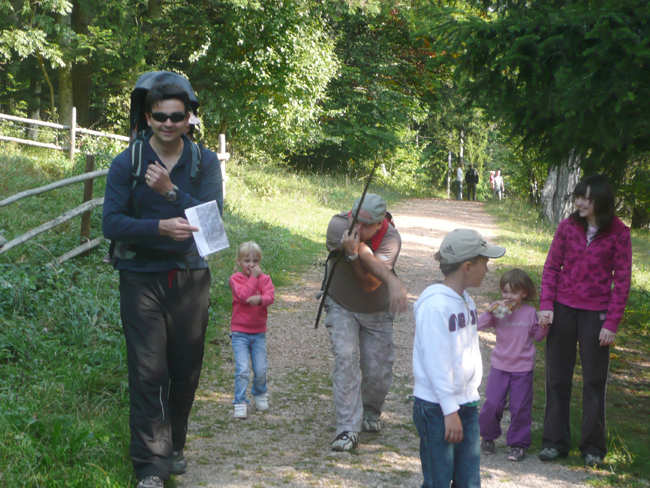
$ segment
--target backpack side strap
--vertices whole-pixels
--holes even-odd
[[[192,141],[190,143],[191,157],[190,181],[194,183],[197,179],[201,171],[202,151],[203,148],[198,144]]]
[[[142,170],[142,162],[143,140],[139,137],[132,142],[131,147],[131,189],[134,189],[141,174]]]

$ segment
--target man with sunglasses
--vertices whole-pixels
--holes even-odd
[[[188,93],[177,84],[154,85],[145,97],[145,117],[149,128],[140,147],[142,166],[140,175],[133,175],[133,144],[112,161],[107,180],[103,216],[103,235],[117,243],[114,265],[120,274],[120,309],[124,334],[126,339],[130,397],[131,456],[140,488],[161,488],[170,475],[185,473],[187,463],[183,456],[188,420],[201,370],[208,313],[210,274],[206,261],[199,256],[192,235],[198,229],[190,225],[184,216],[184,209],[216,199],[221,212],[223,207],[220,166],[215,153],[201,148],[200,171],[193,175],[192,142],[186,135],[191,109]]]

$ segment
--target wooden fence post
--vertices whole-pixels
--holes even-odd
[[[80,238],[81,242],[87,242],[90,237],[90,227],[91,211],[87,211],[82,214],[81,223]],[[84,182],[84,188],[83,203],[84,203],[92,199],[93,193],[93,179],[89,179]],[[85,172],[88,173],[94,171],[95,165],[95,155],[87,154],[86,157],[86,161]],[[86,251],[84,255],[89,254]]]
[[[218,159],[220,163],[220,167],[222,176],[222,181],[223,185],[222,189],[222,193],[224,201],[226,197],[226,170],[225,166],[226,162],[230,157],[230,154],[226,150],[226,138],[225,134],[219,134],[219,151],[217,154]]]
[[[70,143],[69,154],[70,162],[73,163],[74,161],[76,141],[76,107],[72,106],[72,110],[70,126]]]

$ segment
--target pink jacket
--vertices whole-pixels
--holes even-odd
[[[274,286],[270,277],[266,274],[262,274],[258,277],[248,276],[240,272],[236,272],[230,278],[230,285],[233,297],[232,308],[231,331],[248,333],[252,334],[266,332],[267,326],[267,307],[273,303],[274,299]],[[246,299],[254,295],[261,295],[262,301],[260,305],[251,305],[246,303]]]
[[[607,311],[603,327],[615,333],[623,315],[630,289],[631,269],[631,246],[630,231],[619,218],[615,217],[608,231],[599,234],[587,245],[586,232],[580,223],[569,217],[560,223],[553,239],[543,270],[540,304],[540,310],[552,310],[554,301],[576,309]]]

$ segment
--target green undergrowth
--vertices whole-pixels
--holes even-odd
[[[650,347],[650,236],[648,231],[633,230],[632,234],[633,262],[631,290],[623,320],[619,326],[615,345],[611,350],[610,372],[607,391],[606,415],[608,435],[608,451],[604,467],[608,472],[607,476],[593,482],[597,486],[638,487],[650,485],[650,473],[650,428],[647,421],[650,413],[650,369],[647,362],[647,355]],[[555,229],[539,217],[539,212],[524,202],[509,200],[505,202],[487,202],[486,209],[498,219],[499,235],[495,240],[507,249],[505,257],[496,261],[499,273],[513,267],[520,267],[530,274],[539,289],[543,266]],[[578,354],[571,405],[571,427],[573,447],[565,463],[576,466],[583,465],[578,446],[580,437],[582,380]],[[544,346],[539,344],[535,374],[535,397],[533,411],[533,449],[538,449],[541,443],[544,414]]]
[[[0,255],[0,439],[0,486],[57,487],[123,487],[135,484],[128,452],[128,389],[125,350],[119,315],[118,274],[102,260],[108,249],[107,242],[89,254],[57,266],[47,264],[79,244],[80,218],[76,218]],[[287,284],[307,266],[324,259],[324,235],[328,220],[337,211],[348,209],[362,190],[363,181],[325,175],[298,174],[273,165],[255,166],[231,159],[227,166],[226,206],[224,220],[231,247],[209,258],[212,277],[210,320],[207,341],[216,347],[207,347],[203,375],[220,375],[220,349],[225,347],[231,300],[228,278],[233,271],[236,247],[244,240],[257,240],[263,251],[262,269],[271,275],[277,287]],[[11,145],[2,145],[0,160],[0,199],[83,172],[84,160],[81,156],[72,165],[63,154],[29,149],[20,151]],[[0,207],[0,234],[9,241],[74,207],[82,202],[83,182]],[[101,235],[101,208],[92,211],[90,239]],[[405,197],[396,191],[371,185],[371,191],[381,192],[390,203]],[[93,197],[103,196],[104,178],[95,181]],[[109,167],[110,156],[97,157],[97,168]]]

